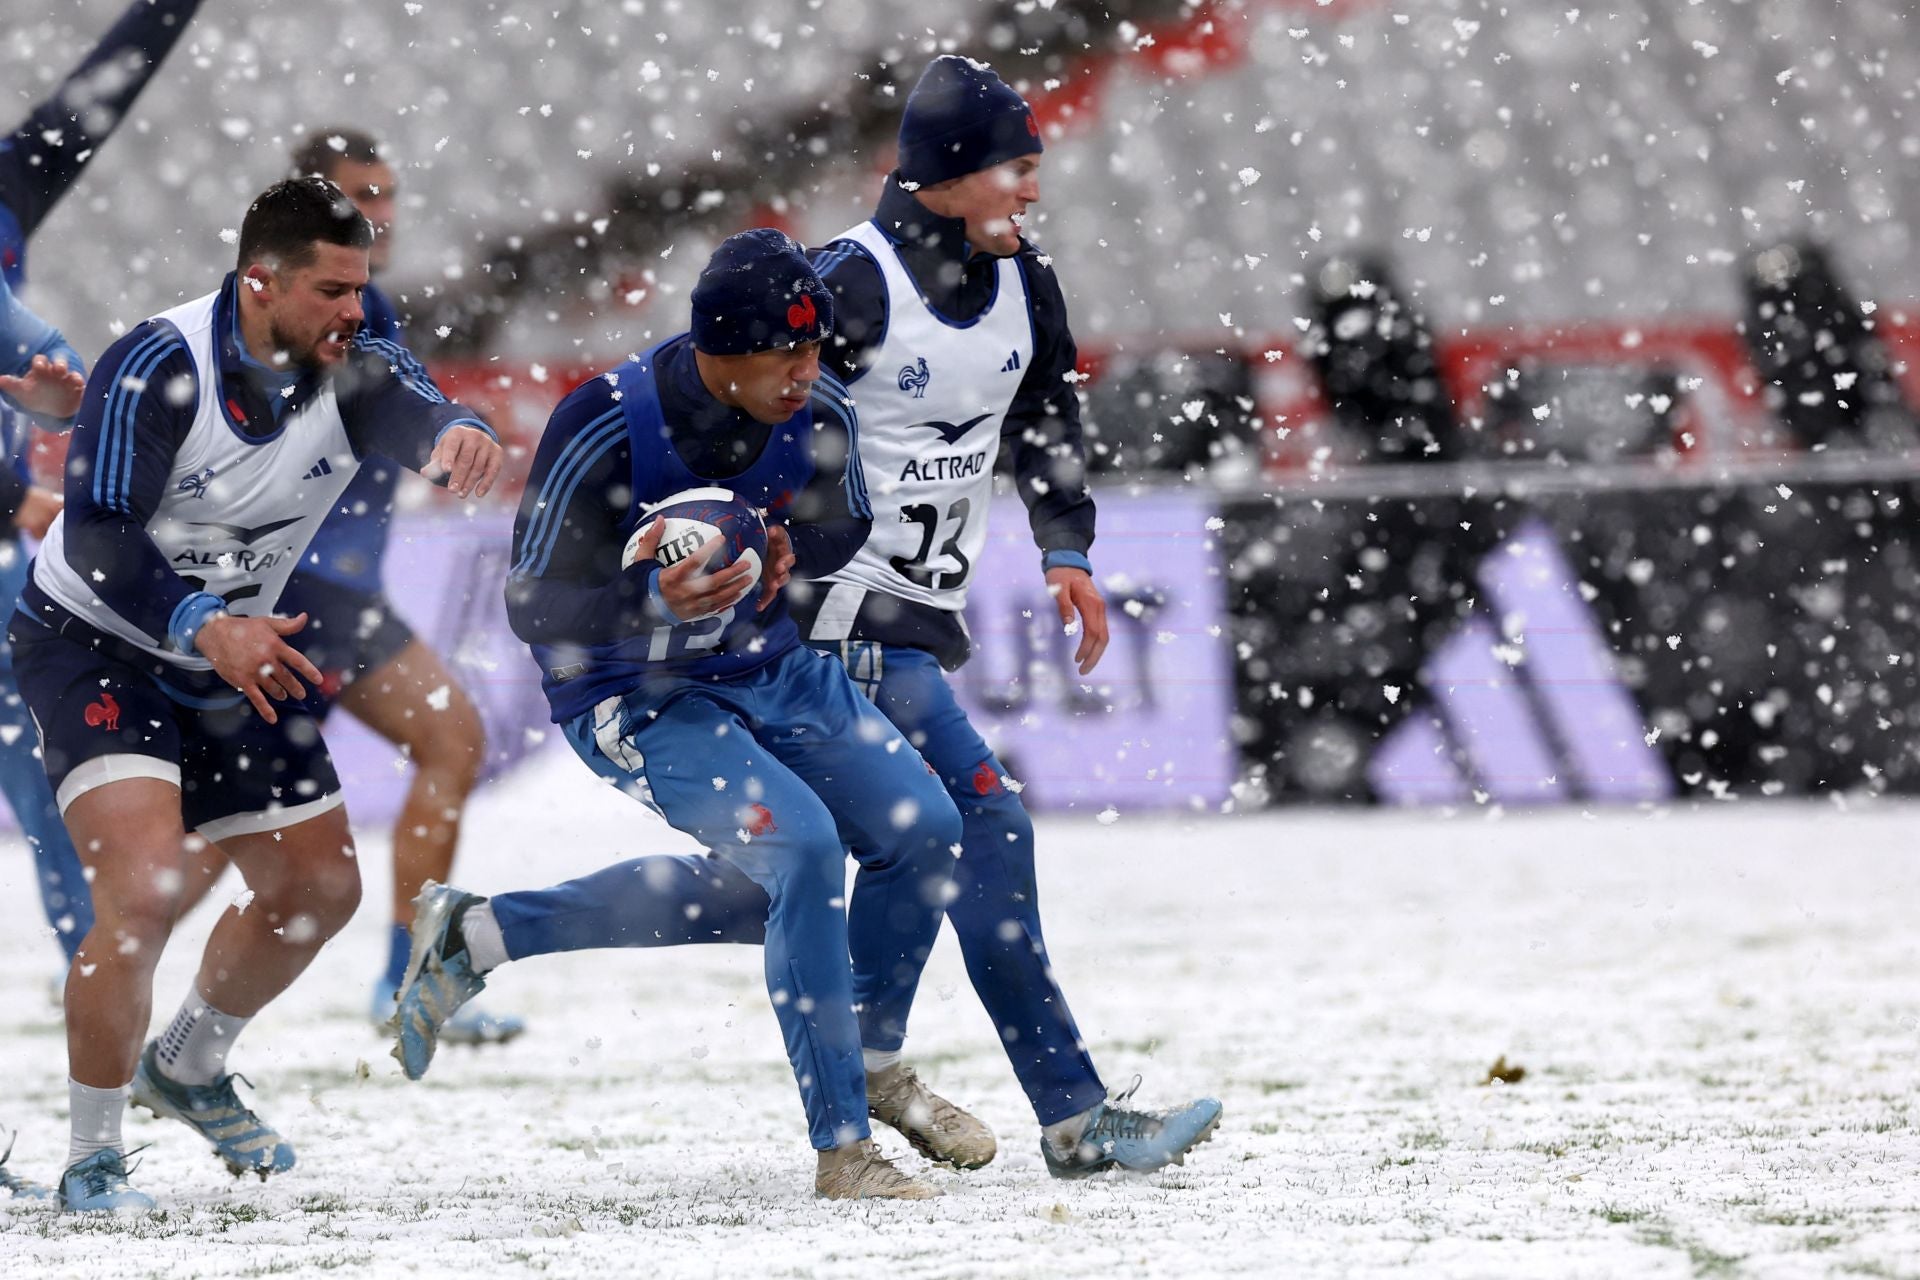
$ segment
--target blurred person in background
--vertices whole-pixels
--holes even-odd
[[[402,751],[414,771],[392,831],[393,868],[392,913],[384,968],[374,985],[369,1017],[381,1029],[394,1015],[396,994],[407,964],[413,900],[428,880],[449,880],[466,803],[483,770],[486,746],[482,718],[441,657],[414,633],[386,594],[382,569],[401,466],[377,454],[367,459],[312,542],[282,596],[286,612],[308,614],[303,650],[320,671],[328,708],[338,706]],[[295,174],[324,177],[339,186],[374,226],[370,263],[373,278],[362,291],[365,332],[399,363],[420,367],[402,343],[402,319],[376,280],[390,263],[398,192],[393,166],[370,135],[350,128],[325,128],[308,135],[291,156]],[[462,1044],[505,1043],[526,1029],[518,1017],[491,1015],[470,1004],[440,1032],[443,1041]]]

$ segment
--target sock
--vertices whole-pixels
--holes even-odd
[[[1098,1106],[1043,1127],[1043,1137],[1057,1156],[1066,1157],[1085,1131]]]
[[[159,1039],[156,1057],[162,1073],[175,1083],[204,1086],[225,1075],[225,1062],[235,1039],[252,1019],[222,1013],[210,1005],[196,990],[192,990],[173,1020]]]
[[[410,957],[411,947],[410,931],[407,925],[397,923],[391,926],[388,959],[383,981],[385,986],[397,988],[403,980]]]
[[[128,1090],[126,1085],[115,1088],[94,1088],[69,1078],[71,1129],[68,1168],[104,1148],[123,1152],[122,1123]]]
[[[902,1058],[902,1050],[884,1051],[862,1048],[863,1063],[866,1074],[871,1076],[888,1071],[900,1065]]]
[[[489,902],[484,900],[463,911],[457,918],[457,926],[463,938],[475,974],[483,974],[511,960],[507,952],[501,927],[495,918]]]

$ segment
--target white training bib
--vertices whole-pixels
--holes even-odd
[[[875,516],[870,539],[850,563],[829,577],[821,621],[841,612],[836,597],[855,605],[868,589],[956,613],[964,608],[968,583],[983,547],[1002,422],[1020,386],[1033,353],[1033,335],[1023,272],[1014,257],[998,259],[995,294],[985,311],[969,323],[956,323],[938,314],[923,299],[884,232],[868,220],[837,238],[859,243],[880,267],[888,299],[887,334],[852,391],[857,405],[859,451]]]
[[[230,613],[251,616],[271,614],[299,558],[359,467],[330,383],[284,420],[272,436],[248,437],[230,424],[219,402],[219,340],[213,329],[217,292],[165,312],[155,318],[171,323],[183,337],[195,369],[198,397],[193,423],[174,456],[163,496],[145,529],[176,572],[198,588],[225,598]],[[64,513],[54,520],[35,562],[34,584],[67,610],[93,626],[184,668],[211,670],[207,659],[172,651],[163,636],[151,637],[102,602],[64,555]],[[130,466],[132,444],[129,426],[121,460],[109,459],[104,484],[125,483],[111,472],[116,465]]]

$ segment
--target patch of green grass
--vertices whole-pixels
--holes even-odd
[[[1833,1215],[1828,1213],[1800,1212],[1773,1212],[1754,1215],[1754,1221],[1762,1224],[1785,1227],[1811,1227],[1836,1225],[1839,1220]]]
[[[1647,1220],[1651,1215],[1648,1211],[1617,1206],[1609,1204],[1593,1210],[1594,1214],[1613,1224],[1635,1223]]]
[[[332,1194],[320,1194],[303,1197],[296,1206],[302,1212],[314,1214],[325,1214],[346,1212],[352,1207],[345,1198]]]
[[[1727,1275],[1734,1274],[1746,1255],[1736,1255],[1722,1254],[1698,1242],[1690,1242],[1685,1246],[1696,1277]]]

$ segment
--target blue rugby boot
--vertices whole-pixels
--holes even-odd
[[[233,1081],[244,1078],[231,1073],[204,1085],[181,1084],[163,1075],[157,1063],[158,1041],[150,1042],[140,1060],[130,1092],[130,1104],[147,1110],[157,1117],[177,1119],[191,1127],[212,1145],[216,1154],[235,1176],[251,1172],[264,1179],[270,1175],[290,1170],[296,1162],[293,1147],[238,1099]]]
[[[32,1199],[48,1199],[54,1195],[54,1189],[15,1173],[6,1167],[13,1148],[15,1135],[10,1135],[6,1150],[0,1153],[0,1190],[15,1198]]]
[[[1136,1172],[1150,1172],[1172,1164],[1183,1164],[1190,1150],[1211,1138],[1223,1113],[1219,1101],[1206,1097],[1162,1112],[1145,1112],[1125,1107],[1141,1082],[1137,1075],[1128,1090],[1086,1112],[1085,1124],[1077,1139],[1059,1143],[1043,1136],[1042,1149],[1049,1172],[1057,1178],[1083,1178],[1114,1167]]]
[[[464,1005],[441,1027],[438,1037],[440,1043],[478,1046],[508,1043],[525,1033],[526,1022],[517,1016],[490,1012],[468,1002]],[[382,982],[375,985],[370,1011],[370,1019],[383,1034],[392,1034],[400,989]]]
[[[154,1198],[130,1186],[125,1155],[107,1147],[67,1168],[62,1175],[59,1194],[62,1208],[70,1212],[148,1213],[157,1206]]]
[[[430,1065],[442,1034],[466,1003],[485,989],[486,980],[473,970],[459,922],[464,911],[485,899],[429,880],[414,901],[411,953],[392,1026],[396,1040],[392,1053],[409,1079],[422,1079]]]

